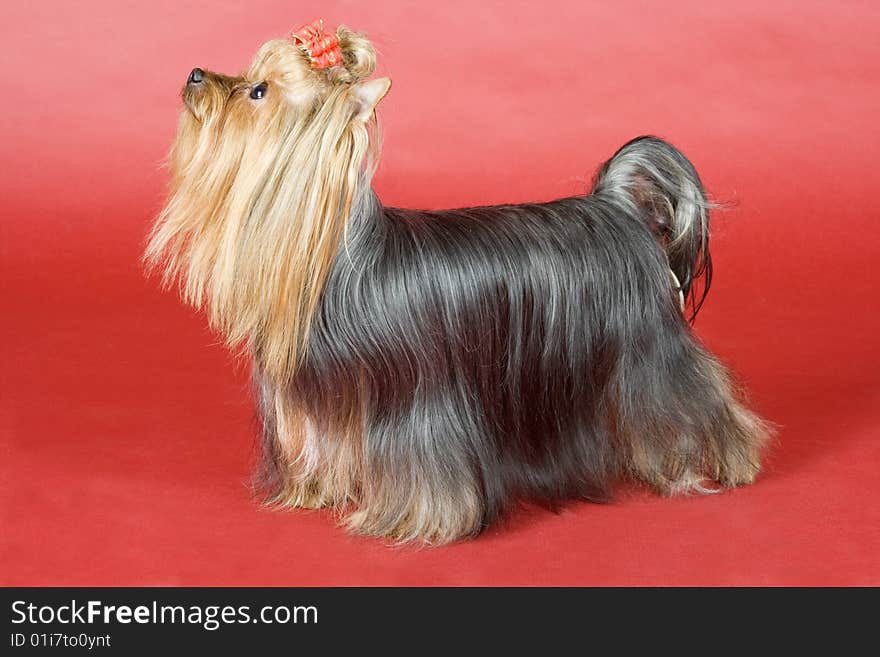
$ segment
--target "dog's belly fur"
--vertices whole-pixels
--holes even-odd
[[[550,503],[569,498],[608,499],[613,480],[629,473],[668,493],[694,486],[704,477],[734,480],[753,476],[752,454],[742,440],[726,441],[732,415],[751,423],[751,416],[730,397],[725,372],[696,342],[679,309],[664,253],[642,219],[612,200],[595,195],[545,203],[425,213],[380,207],[373,197],[362,206],[339,253],[310,332],[307,357],[289,390],[264,392],[313,428],[298,440],[303,446],[281,458],[273,441],[294,442],[268,429],[269,479],[284,483],[280,495],[306,507],[353,502],[359,507],[348,523],[360,531],[403,539],[417,537],[440,542],[477,532],[517,499]],[[736,453],[724,463],[729,442]]]

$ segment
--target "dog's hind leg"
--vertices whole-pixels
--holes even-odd
[[[767,425],[744,406],[726,368],[699,345],[684,325],[672,335],[655,341],[646,341],[637,353],[629,353],[616,379],[618,427],[627,457],[626,468],[634,477],[644,481],[663,494],[675,494],[685,492],[706,492],[713,489],[704,485],[707,479],[727,488],[752,483],[760,468],[760,451],[769,434]]]

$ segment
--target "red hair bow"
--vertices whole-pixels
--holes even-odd
[[[338,36],[334,33],[325,34],[322,19],[317,19],[298,29],[291,36],[293,43],[303,49],[309,56],[312,68],[322,69],[342,64],[342,56]]]

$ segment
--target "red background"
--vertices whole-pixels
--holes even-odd
[[[877,280],[880,86],[880,13],[875,2],[647,2],[481,3],[285,2],[4,3],[0,20],[4,66],[0,67],[0,190],[2,194],[2,347],[0,583],[41,585],[185,585],[880,584],[880,366]],[[317,16],[369,33],[380,51],[379,71],[395,82],[381,107],[385,154],[375,185],[386,204],[432,207],[548,199],[579,191],[598,163],[635,134],[656,133],[675,142],[693,159],[714,197],[737,204],[715,221],[716,285],[696,326],[703,339],[743,377],[760,411],[781,428],[757,485],[712,497],[668,500],[630,489],[612,506],[571,503],[558,515],[530,509],[473,541],[439,549],[395,549],[343,534],[329,512],[272,512],[255,505],[246,488],[255,432],[245,364],[235,363],[197,315],[143,276],[138,260],[149,223],[162,202],[167,173],[159,166],[174,134],[179,89],[193,65],[232,73],[243,68],[259,44]]]

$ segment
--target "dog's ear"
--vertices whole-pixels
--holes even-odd
[[[372,115],[376,106],[379,102],[387,93],[391,85],[391,80],[385,77],[357,83],[352,86],[352,95],[355,105],[355,112],[354,119],[366,122]]]

